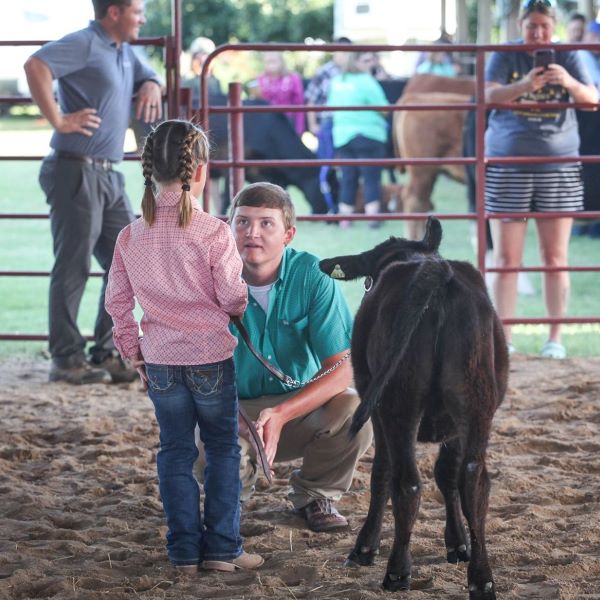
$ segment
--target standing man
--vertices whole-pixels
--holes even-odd
[[[161,117],[161,87],[156,73],[139,61],[128,43],[138,38],[140,28],[145,22],[143,0],[93,0],[95,18],[87,28],[45,45],[27,60],[25,69],[32,97],[55,130],[50,143],[52,151],[43,161],[39,178],[49,205],[55,260],[50,282],[49,315],[49,345],[52,358],[50,381],[63,381],[73,384],[128,381],[136,378],[136,372],[126,368],[115,352],[112,337],[112,321],[104,308],[104,293],[117,235],[134,217],[124,186],[124,176],[113,169],[114,164],[122,159],[124,139],[129,120],[132,96],[136,93],[136,117],[152,123]],[[105,271],[89,362],[85,354],[85,340],[76,324],[81,298],[89,275],[92,254]],[[53,82],[56,78],[58,102],[54,99]]]
[[[247,186],[234,199],[231,215],[231,226],[243,263],[243,277],[249,288],[249,303],[242,320],[253,344],[264,357],[279,369],[302,383],[297,389],[285,386],[259,364],[244,342],[240,340],[234,354],[240,403],[254,421],[263,440],[268,463],[302,459],[301,467],[291,473],[289,497],[296,512],[305,519],[309,528],[318,532],[348,527],[348,520],[336,510],[334,504],[350,487],[357,462],[371,444],[372,434],[370,423],[351,438],[349,431],[352,417],[359,404],[357,392],[352,387],[352,370],[348,355],[352,323],[348,307],[337,285],[319,270],[317,256],[288,247],[296,233],[294,207],[287,192],[277,185],[263,182]],[[253,491],[258,472],[255,452],[247,441],[240,437],[242,499],[247,500]],[[203,451],[196,469],[201,478],[203,470]]]

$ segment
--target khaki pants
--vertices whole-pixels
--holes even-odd
[[[356,464],[372,442],[372,428],[369,420],[353,438],[349,433],[352,417],[359,403],[359,399],[355,390],[348,388],[311,413],[287,423],[282,430],[276,456],[275,462],[303,459],[300,469],[293,471],[290,478],[291,489],[289,497],[295,508],[301,508],[315,499],[326,498],[335,501],[350,488]],[[242,499],[246,500],[251,496],[258,473],[258,467],[254,451],[245,439],[240,438],[241,453],[240,476],[242,487]],[[240,401],[251,419],[256,419],[261,410],[279,405],[297,392],[268,396]],[[202,482],[205,460],[202,444],[198,441],[200,455],[195,465],[196,475]]]

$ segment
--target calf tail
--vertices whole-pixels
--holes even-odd
[[[356,434],[366,422],[380,402],[384,393],[392,379],[402,366],[414,335],[427,312],[432,310],[439,314],[442,309],[440,305],[443,298],[443,289],[453,277],[453,270],[448,262],[439,260],[408,264],[404,263],[403,268],[409,267],[415,271],[407,287],[407,293],[398,299],[398,308],[393,326],[389,332],[391,343],[384,356],[378,357],[381,361],[368,386],[354,415],[350,430],[352,435]]]

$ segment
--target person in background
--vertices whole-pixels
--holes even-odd
[[[191,63],[189,72],[182,82],[182,86],[192,89],[192,106],[196,111],[200,106],[201,101],[200,94],[200,83],[199,78],[204,64],[207,58],[215,49],[215,45],[213,41],[206,37],[199,37],[194,40],[190,46],[189,51]],[[219,80],[213,74],[209,72],[207,79],[208,91],[209,96],[221,96],[222,92]]]
[[[580,50],[579,54],[596,88],[600,91],[600,50],[594,49],[596,50]],[[593,21],[588,24],[583,40],[587,43],[600,43],[600,22]]]
[[[447,77],[455,77],[457,74],[454,64],[447,59],[447,54],[444,52],[428,52],[422,62],[417,66],[416,71],[417,74],[428,74]]]
[[[352,417],[359,404],[357,392],[352,387],[352,369],[348,358],[352,320],[347,304],[336,282],[320,271],[318,257],[289,247],[296,233],[294,206],[288,193],[277,185],[261,182],[247,186],[234,199],[231,211],[231,228],[244,265],[243,276],[249,288],[249,304],[242,320],[253,344],[268,361],[301,383],[298,387],[287,387],[260,365],[245,344],[240,341],[234,354],[240,402],[256,425],[263,439],[269,463],[302,459],[301,467],[291,472],[289,497],[295,510],[314,532],[334,531],[348,526],[348,520],[338,512],[334,504],[350,488],[357,462],[371,444],[372,430],[370,422],[353,437],[349,434]],[[258,474],[256,455],[248,443],[241,438],[242,452],[241,470],[242,498],[246,501],[252,493]],[[202,453],[196,468],[201,475],[203,462]]]
[[[570,17],[566,27],[567,43],[579,43],[583,41],[586,28],[586,17],[580,13],[573,13]]]
[[[492,110],[485,136],[486,154],[490,157],[515,156],[578,156],[580,142],[575,111],[571,109],[552,109],[552,102],[566,102],[597,103],[598,94],[581,62],[578,52],[562,51],[556,46],[555,62],[546,67],[535,67],[533,52],[496,52],[492,54],[486,68],[486,103],[524,102],[547,102],[549,107],[542,109]],[[580,163],[539,164],[502,165],[492,164],[486,169],[485,208],[489,213],[548,212],[564,212],[566,216],[554,219],[536,219],[541,256],[544,266],[567,266],[569,241],[573,219],[571,213],[583,210],[583,189]],[[527,226],[527,219],[490,219],[496,266],[518,268],[521,264]],[[547,45],[551,43],[556,24],[555,8],[546,0],[527,0],[519,20],[523,38],[519,43]],[[549,316],[559,318],[565,316],[569,289],[569,273],[564,271],[544,272],[545,301]],[[497,273],[494,285],[495,304],[501,319],[513,318],[516,308],[517,272]],[[561,341],[561,325],[553,322],[541,352],[543,357],[560,359],[566,357],[566,350]],[[509,350],[513,351],[511,326],[505,326]]]
[[[581,155],[600,155],[600,114],[596,111],[588,111],[578,110],[577,115],[579,126],[579,132],[581,140],[580,151]],[[581,166],[584,188],[584,207],[586,211],[600,211],[600,163],[586,163]],[[580,50],[578,53],[594,84],[600,93],[600,50]],[[600,220],[581,219],[573,225],[573,235],[587,235],[596,239],[600,238]],[[592,21],[588,25],[583,42],[600,43],[600,22]]]
[[[455,59],[452,53],[448,50],[444,49],[440,49],[440,51],[430,52],[424,51],[419,53],[415,67],[415,73],[427,73],[435,75],[453,77],[459,74],[461,70],[460,64]],[[446,31],[442,31],[440,37],[432,43],[447,47],[452,45],[452,37]]]
[[[140,29],[145,22],[143,0],[93,0],[95,18],[87,28],[45,45],[26,61],[25,70],[32,97],[54,129],[50,145],[52,150],[42,163],[39,180],[50,207],[50,218],[55,260],[50,279],[49,306],[49,347],[52,358],[49,381],[62,381],[73,384],[132,381],[136,376],[135,370],[127,369],[114,350],[111,319],[104,307],[104,293],[117,235],[134,217],[125,189],[123,174],[114,170],[114,165],[123,158],[123,145],[129,122],[132,96],[136,95],[136,118],[155,123],[162,116],[162,90],[156,73],[137,58],[128,42],[138,39]],[[88,363],[85,352],[86,341],[76,324],[80,303],[90,271],[92,254],[105,272],[94,332],[94,341]],[[54,97],[53,79],[57,80],[58,104]]]
[[[356,159],[361,158],[376,159],[385,157],[388,128],[385,117],[377,111],[336,111],[333,115],[333,141],[337,157],[341,159]],[[381,106],[389,104],[380,85],[370,73],[375,58],[371,52],[354,52],[350,54],[341,74],[332,79],[328,97],[328,104],[332,106]],[[378,166],[353,166],[341,166],[341,183],[339,201],[339,214],[353,214],[359,180],[363,180],[365,203],[365,213],[372,215],[379,213],[382,199],[381,174],[382,168]],[[368,226],[375,228],[380,225],[380,221],[371,221]],[[351,222],[342,220],[339,226],[348,227]]]
[[[241,277],[242,264],[229,228],[222,221],[203,212],[197,200],[204,187],[209,150],[208,138],[197,126],[185,121],[164,121],[148,136],[142,155],[145,191],[142,203],[142,217],[130,224],[119,234],[110,271],[106,295],[106,307],[114,321],[114,338],[121,355],[139,370],[153,404],[160,431],[160,445],[157,461],[160,494],[167,520],[167,553],[172,564],[187,574],[195,574],[200,567],[231,572],[237,568],[255,569],[263,563],[262,557],[243,552],[240,531],[240,505],[238,423],[238,401],[232,355],[237,341],[228,328],[231,316],[242,316],[247,304],[247,288]],[[193,466],[198,454],[195,439],[196,424],[206,448],[204,516],[200,515],[199,486],[193,475]],[[133,313],[136,301],[144,312],[141,321],[142,334]]]
[[[304,92],[302,79],[298,73],[287,70],[282,52],[276,51],[266,51],[263,56],[264,71],[256,78],[261,98],[273,105],[304,105]],[[305,122],[304,113],[303,112],[286,113],[296,132],[300,136],[305,132]]]
[[[307,106],[326,106],[331,81],[334,77],[341,74],[342,68],[347,60],[349,54],[343,51],[333,52],[331,60],[319,67],[307,86],[305,93],[305,99]],[[306,117],[309,131],[318,138],[317,158],[321,159],[333,159],[334,151],[332,134],[333,118],[331,113],[319,112],[308,112]],[[324,166],[320,168],[320,186],[330,211],[335,212],[337,208],[332,192],[329,178],[332,167]],[[346,37],[341,37],[334,40],[333,43],[340,44],[351,44],[351,40]]]

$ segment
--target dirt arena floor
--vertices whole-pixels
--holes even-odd
[[[430,444],[419,447],[419,464],[425,488],[413,539],[413,590],[408,596],[383,592],[380,586],[394,533],[390,514],[384,524],[381,556],[373,568],[349,569],[342,567],[367,510],[371,451],[361,462],[351,490],[338,505],[351,519],[351,530],[334,534],[312,534],[291,511],[286,498],[289,464],[277,466],[275,483],[268,490],[263,479],[255,496],[244,506],[243,527],[247,550],[263,553],[266,560],[260,571],[202,575],[194,580],[183,579],[168,565],[164,548],[165,531],[155,472],[158,435],[151,405],[137,385],[76,387],[46,383],[48,362],[42,359],[4,361],[0,373],[0,598],[75,598],[79,599],[164,598],[180,599],[321,598],[348,600],[398,597],[414,599],[467,599],[465,566],[445,563],[442,500],[431,479],[436,448]],[[517,355],[512,362],[509,392],[495,419],[488,460],[493,485],[488,520],[488,548],[500,599],[600,599],[600,359],[573,359],[559,362]]]

